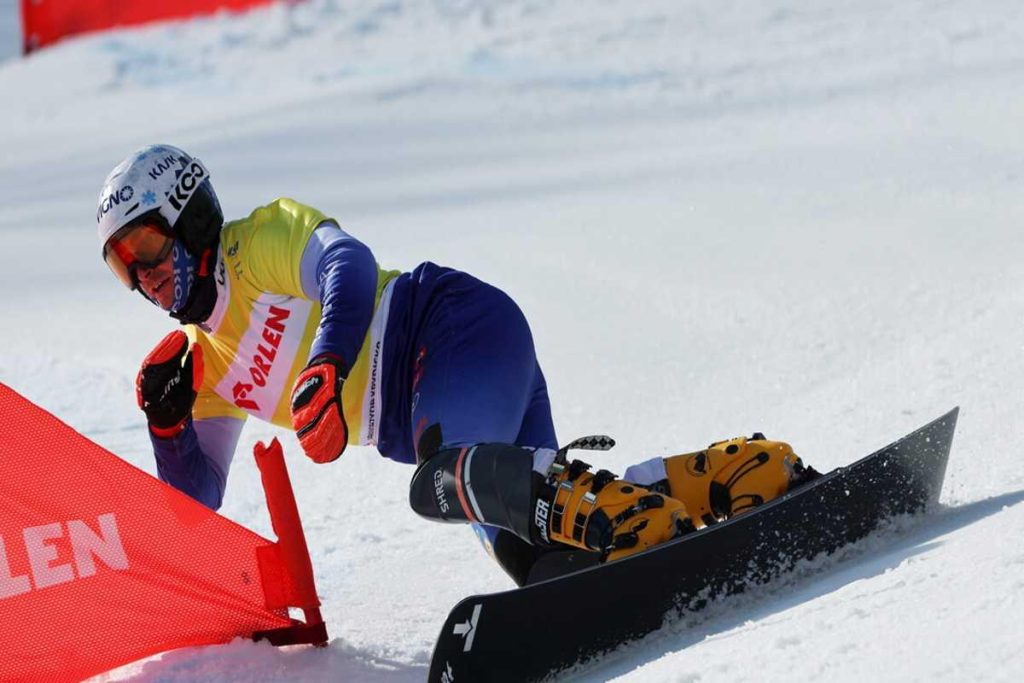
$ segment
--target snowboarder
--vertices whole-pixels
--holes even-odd
[[[153,145],[130,155],[108,175],[100,195],[96,217],[103,258],[118,279],[186,326],[167,335],[143,361],[136,383],[138,403],[146,415],[160,479],[216,510],[221,504],[230,465],[245,420],[249,414],[295,431],[305,454],[319,464],[336,460],[350,443],[376,446],[382,456],[419,466],[413,477],[409,502],[419,514],[439,520],[471,522],[508,574],[521,584],[536,557],[552,548],[576,546],[615,560],[778,496],[809,475],[787,444],[754,437],[723,442],[698,453],[650,460],[630,468],[623,479],[569,459],[558,449],[546,386],[524,313],[505,293],[465,273],[426,262],[405,273],[380,269],[369,249],[320,211],[284,197],[226,224],[206,166],[175,146]],[[572,445],[602,449],[612,443],[601,436]]]

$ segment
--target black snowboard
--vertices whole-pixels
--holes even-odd
[[[666,617],[684,605],[693,610],[694,600],[740,592],[750,585],[765,582],[792,568],[797,561],[828,553],[867,535],[888,517],[920,510],[939,498],[959,409],[954,410],[894,443],[846,467],[842,467],[755,510],[623,560],[597,566],[589,553],[559,553],[536,569],[528,586],[506,592],[468,597],[451,610],[434,649],[429,676],[431,682],[537,680],[660,628]]]

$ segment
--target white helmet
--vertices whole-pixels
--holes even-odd
[[[98,235],[102,248],[117,231],[144,216],[151,219],[156,214],[192,254],[198,257],[217,243],[224,219],[219,203],[210,181],[210,174],[200,161],[178,148],[168,145],[153,145],[133,153],[112,170],[106,179],[99,197],[97,211]]]

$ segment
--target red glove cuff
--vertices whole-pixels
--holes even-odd
[[[348,431],[343,412],[340,395],[342,384],[338,365],[328,359],[309,366],[300,373],[291,400],[291,411],[292,423],[304,452],[317,463],[326,463],[337,459],[347,447]]]
[[[168,428],[161,428],[151,424],[149,426],[151,433],[158,438],[167,439],[173,439],[183,432],[188,422],[188,418],[179,423]]]

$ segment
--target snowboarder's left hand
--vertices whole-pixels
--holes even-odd
[[[319,356],[311,361],[297,378],[291,399],[291,413],[292,423],[305,454],[316,463],[327,463],[336,460],[346,449],[348,438],[348,428],[344,416],[341,398],[346,369],[341,361],[331,356]]]

